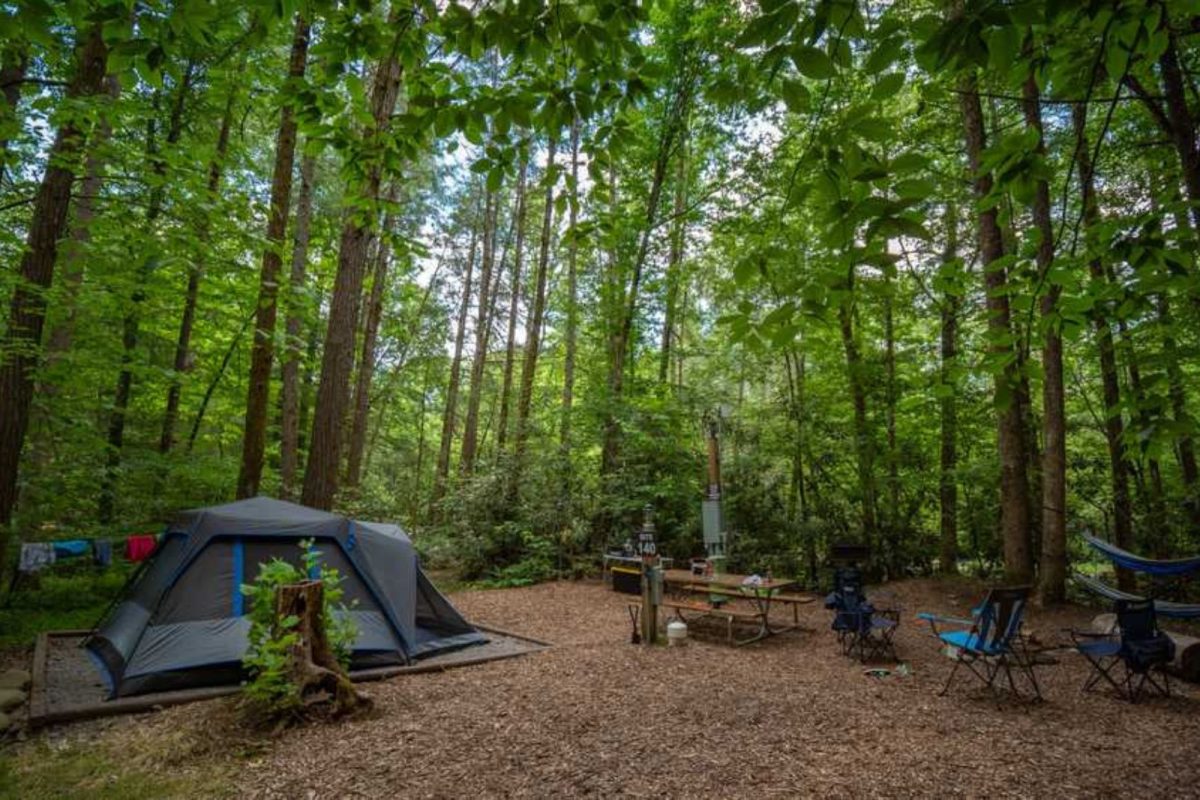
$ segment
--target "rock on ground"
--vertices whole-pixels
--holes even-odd
[[[29,687],[31,679],[30,673],[22,669],[10,669],[8,670],[0,671],[0,689],[9,689],[24,690]]]
[[[18,689],[0,689],[0,712],[6,712],[19,707],[24,704],[26,697],[25,693]]]

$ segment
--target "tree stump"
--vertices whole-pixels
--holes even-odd
[[[370,704],[369,698],[359,694],[336,658],[326,632],[323,619],[324,586],[321,581],[312,580],[300,583],[281,586],[276,593],[275,623],[278,627],[284,619],[294,616],[299,622],[288,630],[298,636],[291,648],[287,672],[290,680],[298,689],[303,706],[306,711],[328,706],[328,712],[335,717],[366,709]],[[283,634],[289,631],[276,630],[275,634]]]

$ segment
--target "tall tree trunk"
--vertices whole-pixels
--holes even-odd
[[[495,294],[492,290],[497,217],[499,200],[496,192],[488,189],[485,194],[481,264],[476,315],[474,350],[470,375],[468,400],[462,440],[459,468],[464,475],[469,475],[473,472],[477,449],[479,412],[489,344],[490,340],[492,308]]]
[[[544,208],[531,311],[527,320],[522,376],[518,401],[513,466],[509,478],[508,493],[510,500],[515,501],[518,494],[520,477],[529,435],[529,420],[538,359],[540,352],[540,338],[545,310],[546,290],[549,263],[550,241],[553,235],[554,191],[553,172],[557,141],[553,133],[549,139],[546,165]]]
[[[514,257],[509,310],[508,314],[505,359],[500,399],[499,420],[497,426],[497,451],[503,454],[508,432],[508,421],[513,380],[515,356],[515,334],[518,320],[523,266],[526,219],[526,186],[528,166],[527,160],[523,159],[520,166],[515,202],[515,216],[516,236],[514,246]]]
[[[336,492],[343,426],[349,396],[358,318],[358,303],[364,279],[366,248],[370,235],[369,227],[355,215],[346,217],[340,244],[338,265],[331,304],[302,495],[302,503],[316,508],[330,509]],[[402,72],[397,51],[406,30],[398,22],[398,9],[394,7],[389,15],[389,24],[396,27],[395,38],[388,54],[378,66],[372,91],[372,126],[364,131],[363,142],[369,152],[387,135],[400,90]],[[361,196],[373,200],[379,197],[382,163],[375,161],[369,165]]]
[[[243,335],[256,316],[252,313],[245,320],[241,327],[230,340],[217,371],[213,376],[202,398],[188,436],[186,448],[186,453],[190,454],[192,452],[210,402],[225,373]]]
[[[841,303],[838,310],[839,326],[846,360],[847,374],[854,412],[855,448],[861,500],[861,518],[864,543],[873,548],[877,543],[877,527],[874,466],[874,446],[869,425],[866,392],[863,373],[864,368],[853,327],[854,268],[852,264],[848,268],[845,285],[846,297]]]
[[[182,389],[181,376],[189,367],[190,339],[192,334],[200,282],[210,234],[209,219],[204,216],[198,238],[201,246],[195,263],[189,271],[173,364],[173,377],[168,392],[159,447],[161,453],[168,453],[174,445],[175,432]],[[231,85],[219,127],[215,153],[210,165],[206,190],[208,202],[213,205],[218,200],[223,164],[227,152],[234,111],[239,88],[235,80]]]
[[[1043,330],[1042,364],[1043,372],[1043,404],[1042,533],[1038,599],[1045,605],[1061,603],[1064,599],[1067,564],[1066,547],[1066,426],[1063,359],[1063,344],[1058,316],[1058,304],[1061,288],[1051,276],[1055,254],[1048,181],[1041,179],[1036,182],[1032,210],[1033,221],[1039,233],[1036,261],[1040,279],[1048,284],[1041,302]],[[1037,154],[1044,157],[1045,150],[1039,90],[1032,70],[1023,84],[1023,109],[1026,125],[1038,134]]]
[[[122,358],[109,419],[105,469],[101,479],[98,503],[98,519],[103,524],[111,523],[114,515],[117,487],[123,447],[123,438],[133,383],[133,368],[140,339],[140,317],[155,259],[147,255],[142,261],[136,274],[136,283],[122,326]],[[153,236],[155,224],[165,202],[167,165],[166,159],[159,153],[155,138],[156,119],[151,118],[147,133],[147,154],[156,180],[150,190],[145,220],[148,238]],[[195,71],[195,62],[189,61],[178,86],[169,116],[167,133],[164,142],[166,149],[171,150],[177,144],[182,133],[183,113]]]
[[[1156,298],[1156,308],[1159,327],[1162,332],[1162,345],[1168,381],[1168,393],[1174,421],[1181,431],[1190,431],[1193,424],[1187,408],[1187,392],[1181,364],[1181,356],[1174,333],[1175,327],[1169,300],[1165,292],[1160,292]],[[1186,506],[1190,525],[1200,531],[1200,475],[1193,440],[1189,433],[1183,433],[1176,441],[1175,449],[1187,494]]]
[[[454,351],[450,367],[439,449],[432,494],[432,504],[435,508],[446,492],[450,469],[450,460],[457,414],[457,406],[461,373],[461,364],[467,318],[469,310],[473,274],[480,222],[472,230],[456,327]]]
[[[423,318],[431,298],[439,283],[439,277],[445,261],[439,258],[419,303],[411,318],[400,328],[408,332],[396,356],[386,384],[375,404],[379,409],[363,462],[363,472],[369,472],[372,453],[376,452],[378,439],[382,429],[385,412],[392,403],[396,387],[409,364],[409,353],[415,340],[419,337]]]
[[[1146,391],[1142,380],[1139,360],[1133,337],[1126,320],[1118,316],[1117,327],[1120,336],[1118,344],[1124,356],[1131,397],[1135,411],[1132,422],[1136,430],[1149,430],[1154,423],[1148,410]],[[1144,486],[1150,526],[1156,530],[1166,530],[1168,521],[1161,467],[1157,459],[1151,455],[1147,455],[1145,461],[1150,477],[1149,486]],[[1111,264],[1104,264],[1105,277],[1110,286],[1119,286]],[[1132,574],[1126,579],[1129,586],[1133,587]],[[1121,571],[1116,575],[1121,581]]]
[[[995,263],[1005,255],[996,209],[991,207],[978,213],[978,232],[988,310],[989,350],[993,363],[998,424],[997,434],[1001,473],[1000,523],[1007,577],[1013,581],[1028,582],[1033,578],[1032,562],[1028,538],[1029,518],[1029,489],[1026,472],[1027,465],[1021,408],[1014,400],[1014,390],[1019,385],[1012,335],[1005,269]],[[981,171],[981,162],[986,143],[982,111],[975,76],[969,76],[962,83],[960,96],[967,152],[976,196],[980,201],[991,193],[993,181],[991,174]]]
[[[21,279],[12,294],[9,319],[0,348],[0,572],[7,555],[7,531],[17,499],[19,462],[28,427],[38,350],[41,342],[46,308],[46,290],[51,286],[58,245],[66,228],[76,163],[85,145],[86,135],[72,121],[59,127],[48,155],[47,166],[34,200],[32,216],[19,270]],[[67,102],[93,96],[101,91],[108,54],[101,23],[95,23],[81,38],[75,74],[66,92]]]
[[[568,525],[573,514],[572,423],[578,331],[578,270],[579,232],[578,228],[579,194],[579,163],[580,121],[577,115],[572,121],[570,132],[571,162],[571,171],[568,219],[567,288],[564,341],[563,383],[559,440],[561,477],[560,502],[562,507],[563,527]]]
[[[261,265],[258,302],[249,376],[242,456],[236,491],[238,499],[258,495],[264,462],[271,375],[273,365],[279,277],[289,208],[297,130],[295,110],[290,102],[283,106],[276,138],[276,147],[266,239]],[[297,14],[289,62],[288,79],[295,82],[305,74],[310,34],[310,22]]]
[[[681,147],[677,161],[673,213],[673,224],[666,275],[666,296],[659,369],[659,383],[666,383],[669,379],[672,347],[681,279],[682,261],[684,252],[686,227],[685,218],[688,172],[685,142]]]
[[[418,437],[413,486],[410,496],[410,519],[415,518],[422,502],[423,494],[423,471],[426,447],[427,409],[428,398],[431,382],[433,360],[428,360],[425,367],[417,414]]]
[[[947,290],[940,305],[941,326],[940,335],[941,350],[940,379],[940,465],[939,498],[940,511],[939,568],[943,574],[956,574],[958,553],[957,536],[957,504],[958,498],[957,465],[957,340],[958,318],[962,298]],[[945,216],[946,223],[943,264],[952,264],[958,257],[958,220],[956,203],[950,202],[947,206]]]
[[[887,455],[888,474],[887,478],[889,510],[887,535],[889,548],[888,561],[889,575],[898,576],[903,568],[900,535],[904,525],[900,508],[899,454],[897,445],[896,414],[898,395],[896,375],[894,294],[895,288],[892,273],[884,272],[884,327],[885,349],[884,355]]]
[[[1165,132],[1171,137],[1181,164],[1183,179],[1190,205],[1192,222],[1196,235],[1200,238],[1200,150],[1197,146],[1197,122],[1189,107],[1187,99],[1187,83],[1180,60],[1177,35],[1169,26],[1169,11],[1163,2],[1162,21],[1168,35],[1168,44],[1159,59],[1159,64],[1165,99],[1165,116],[1169,123]]]
[[[301,373],[301,383],[299,395],[298,434],[297,448],[299,460],[303,461],[308,451],[308,434],[316,392],[316,364],[317,356],[320,352],[321,338],[321,328],[325,321],[324,316],[320,316],[315,323],[309,327]]]
[[[346,487],[356,487],[360,485],[369,411],[370,391],[376,365],[376,350],[385,294],[387,286],[391,255],[390,248],[381,237],[379,242],[372,285],[366,313],[353,405],[353,420],[348,450],[346,476]],[[394,226],[394,218],[389,215],[384,227],[385,232]]]
[[[802,538],[809,569],[809,581],[815,583],[817,572],[816,542],[814,532],[809,525],[809,505],[807,496],[804,461],[805,375],[805,355],[790,347],[784,354],[789,393],[789,411],[794,427],[794,438],[791,457],[792,467],[790,493],[792,509],[789,515],[793,525]]]
[[[1174,146],[1180,163],[1182,178],[1189,204],[1194,238],[1200,239],[1200,150],[1197,139],[1197,121],[1187,102],[1187,80],[1180,60],[1177,34],[1170,28],[1169,9],[1161,3],[1163,25],[1167,35],[1167,46],[1159,59],[1159,74],[1161,78],[1163,99],[1154,96],[1132,75],[1125,76],[1127,83]],[[1193,526],[1200,526],[1200,475],[1192,436],[1185,432],[1178,440],[1176,452],[1189,496],[1190,515]],[[1186,406],[1186,392],[1179,378],[1178,364],[1168,357],[1171,401],[1177,420]],[[1164,340],[1164,349],[1175,342]]]
[[[307,260],[313,203],[313,195],[316,160],[315,156],[307,155],[302,158],[300,170],[300,185],[293,236],[289,290],[285,310],[285,327],[286,341],[284,357],[281,366],[281,427],[280,460],[281,498],[291,500],[296,496],[296,479],[299,463],[300,417],[300,372],[302,333],[305,315],[302,305],[306,278]]]
[[[91,237],[91,228],[95,215],[96,203],[103,188],[106,157],[104,150],[112,135],[111,121],[107,113],[98,120],[89,142],[83,181],[73,203],[74,211],[69,244],[63,255],[63,311],[57,324],[51,329],[46,346],[46,358],[48,366],[62,357],[71,349],[78,313],[77,296],[84,277],[84,269]],[[117,76],[111,74],[105,77],[104,87],[114,102],[120,93],[120,83]]]
[[[21,89],[29,63],[27,46],[23,42],[12,47],[6,48],[0,58],[0,87],[2,91],[5,105],[0,111],[0,187],[6,177],[9,134],[19,131],[20,125],[17,110],[21,95]]]
[[[1125,452],[1123,419],[1121,410],[1120,387],[1115,345],[1107,312],[1098,306],[1092,319],[1098,347],[1104,406],[1105,435],[1110,461],[1115,537],[1117,546],[1129,550],[1134,549],[1132,511],[1129,483],[1130,466]],[[1085,228],[1090,230],[1098,221],[1099,214],[1094,185],[1094,171],[1086,129],[1087,107],[1081,104],[1073,108],[1073,124],[1076,137],[1082,202]],[[1100,257],[1094,254],[1089,260],[1089,273],[1096,287],[1104,287],[1108,280]],[[1129,570],[1119,569],[1117,573],[1118,587],[1125,591],[1136,591],[1134,576]]]
[[[650,238],[656,226],[659,204],[669,159],[678,131],[678,121],[668,121],[661,135],[647,202],[646,215],[633,265],[633,270],[628,291],[624,288],[624,278],[620,278],[620,316],[610,335],[608,356],[610,360],[608,382],[610,409],[604,422],[604,438],[601,457],[601,475],[608,475],[616,471],[619,461],[621,432],[615,409],[621,404],[626,364],[638,305],[641,276],[649,250]]]

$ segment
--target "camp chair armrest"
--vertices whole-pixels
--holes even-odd
[[[921,612],[916,615],[917,619],[925,621],[929,623],[935,636],[938,635],[938,624],[946,624],[970,628],[974,628],[977,622],[976,620],[941,616],[926,612]]]
[[[970,627],[975,625],[977,621],[972,619],[949,617],[937,615],[926,612],[922,612],[915,615],[918,619],[930,622],[946,623]]]

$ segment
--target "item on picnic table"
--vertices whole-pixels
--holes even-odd
[[[741,583],[743,586],[754,587],[760,586],[764,583],[764,579],[759,574],[751,574],[743,579]]]
[[[144,560],[149,557],[157,545],[157,539],[155,535],[146,534],[144,535],[134,535],[127,538],[125,544],[125,553],[126,559],[132,562],[139,562]]]

